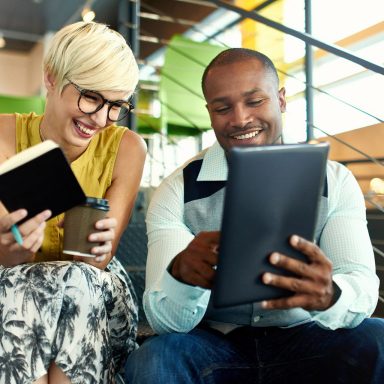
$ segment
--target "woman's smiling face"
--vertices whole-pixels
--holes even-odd
[[[100,131],[113,123],[108,118],[108,111],[109,105],[105,104],[100,110],[92,114],[83,113],[78,107],[79,91],[71,84],[66,85],[60,94],[54,83],[54,79],[50,78],[50,82],[47,86],[48,91],[47,98],[48,114],[51,110],[54,113],[49,116],[55,116],[55,121],[51,124],[55,126],[55,131],[56,140],[60,143],[70,143],[76,146],[87,146],[90,140]],[[112,100],[122,100],[127,98],[127,93],[123,92],[109,91],[99,92],[105,99]]]

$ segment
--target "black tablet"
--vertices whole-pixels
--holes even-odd
[[[293,144],[253,147],[236,147],[231,150],[228,157],[229,165],[228,180],[225,195],[217,271],[213,291],[213,304],[217,307],[225,307],[287,296],[292,292],[263,284],[260,275],[268,271],[287,275],[286,271],[278,270],[269,263],[268,257],[274,250],[301,259],[305,257],[290,246],[288,240],[293,233],[313,241],[319,201],[325,186],[326,163],[329,147],[327,143],[321,144]]]

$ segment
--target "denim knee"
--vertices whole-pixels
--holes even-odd
[[[152,384],[164,383],[171,384],[196,384],[208,382],[204,377],[204,372],[210,371],[211,367],[224,366],[229,362],[231,367],[238,358],[237,351],[233,349],[231,344],[225,337],[199,329],[195,329],[188,334],[178,333],[174,333],[157,336],[153,336],[142,344],[140,348],[132,353],[128,358],[125,369],[125,373],[127,382],[135,384],[139,383]],[[243,364],[241,357],[240,364]]]
[[[180,367],[186,363],[186,360],[192,360],[194,355],[191,350],[195,344],[193,338],[186,334],[171,333],[157,336],[153,336],[144,342],[141,347],[129,355],[125,368],[125,377],[128,383],[144,383],[148,384],[188,382],[185,378],[177,378],[180,374]]]
[[[363,321],[358,327],[351,329],[341,330],[342,333],[348,333],[348,337],[344,340],[343,351],[339,357],[341,359],[339,368],[341,373],[343,367],[345,367],[345,375],[353,376],[356,383],[384,383],[384,319],[371,318]]]
[[[353,349],[361,350],[360,354],[360,358],[364,359],[365,356],[361,356],[361,352],[365,352],[372,356],[381,356],[384,352],[384,319],[374,318],[370,318],[365,320],[357,327],[351,330],[354,334],[351,339],[352,339],[353,344],[350,346],[355,348]]]

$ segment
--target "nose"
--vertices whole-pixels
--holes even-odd
[[[237,105],[233,107],[233,110],[231,115],[231,119],[230,123],[232,127],[238,128],[242,128],[252,121],[252,117],[249,110],[245,106],[241,105]]]
[[[107,103],[101,108],[101,109],[91,115],[90,114],[91,118],[96,125],[100,127],[103,127],[107,125],[108,119],[109,107]]]

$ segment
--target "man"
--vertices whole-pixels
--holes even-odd
[[[149,323],[159,335],[151,338],[131,355],[126,366],[126,377],[129,383],[375,383],[384,383],[384,320],[368,319],[377,304],[379,282],[375,272],[374,257],[366,225],[364,200],[356,181],[346,168],[335,162],[327,162],[326,212],[316,229],[316,244],[294,235],[290,240],[291,245],[306,256],[308,264],[275,252],[270,255],[270,263],[295,273],[295,278],[267,273],[262,277],[264,283],[294,291],[291,297],[222,309],[213,308],[210,299],[217,261],[224,188],[227,175],[226,153],[232,146],[282,144],[282,113],[286,110],[285,89],[279,89],[277,71],[268,57],[251,50],[235,48],[220,53],[206,68],[202,83],[208,111],[218,143],[201,153],[166,179],[154,195],[147,214],[149,246],[144,307]]]

